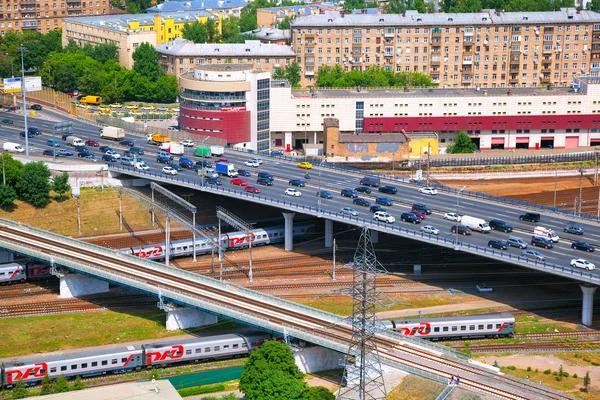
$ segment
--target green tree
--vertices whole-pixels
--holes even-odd
[[[424,0],[415,0],[412,2],[412,6],[411,8],[418,11],[420,13],[425,13],[428,11],[427,6]]]
[[[186,23],[182,29],[182,38],[193,41],[195,43],[205,43],[209,42],[209,34],[207,26],[202,23],[197,22],[193,23]]]
[[[457,4],[450,8],[450,12],[455,13],[466,13],[477,12],[482,9],[482,4],[480,0],[458,0]]]
[[[131,13],[134,14],[141,14],[146,12],[146,9],[150,7],[152,3],[151,0],[126,0],[126,10]]]
[[[17,193],[20,199],[32,205],[37,208],[45,207],[50,201],[50,184],[49,179],[51,174],[47,166],[42,162],[33,162],[25,165],[21,176],[18,180],[16,186]]]
[[[248,7],[244,7],[246,8],[242,9],[240,18],[239,25],[240,32],[246,32],[254,30],[258,28],[257,21],[256,10]]]
[[[0,207],[6,210],[7,207],[14,205],[14,201],[17,199],[17,195],[13,187],[8,185],[0,184]]]
[[[586,5],[587,10],[593,11],[596,12],[600,12],[600,0],[593,0],[589,2]]]
[[[473,153],[477,148],[476,144],[470,138],[464,131],[460,131],[455,139],[453,144],[449,145],[446,150],[448,154],[462,154]]]
[[[56,380],[54,387],[54,392],[57,393],[62,393],[70,391],[69,383],[68,382],[64,375],[60,375]]]
[[[17,382],[12,390],[12,399],[20,399],[28,397],[29,393],[29,392],[25,384],[22,380],[17,381]]]
[[[239,388],[245,395],[248,400],[277,400],[286,399],[291,400],[303,398],[308,390],[306,383],[302,381],[303,375],[295,363],[294,357],[289,347],[276,341],[268,341],[262,346],[251,353],[240,378]]]
[[[221,36],[219,32],[217,24],[214,19],[210,18],[209,18],[206,23],[206,27],[208,34],[208,39],[209,43],[220,43],[221,39]]]
[[[240,26],[239,28],[240,19],[236,17],[231,17],[223,19],[222,24],[222,37],[221,39],[223,43],[233,43],[236,37],[240,35]]]
[[[41,386],[40,395],[45,395],[54,393],[54,382],[52,378],[51,379],[47,373],[42,380],[41,382]]]
[[[563,371],[563,366],[561,363],[559,366],[558,374],[556,378],[557,381],[562,381],[564,369]]]
[[[164,72],[158,61],[158,54],[154,47],[154,46],[146,42],[140,45],[134,52],[132,55],[134,62],[134,71],[135,71],[142,76],[152,81],[156,81]]]
[[[4,174],[6,180],[6,184],[13,187],[16,185],[17,181],[22,174],[24,166],[20,161],[14,159],[11,154],[7,152],[3,152]],[[4,181],[0,181],[1,184]]]
[[[402,0],[389,0],[387,5],[385,8],[385,12],[388,14],[400,14],[407,10],[408,5],[407,5],[406,1]]]
[[[310,387],[308,393],[306,397],[306,400],[335,400],[335,397],[327,388],[320,386],[316,387]]]
[[[589,371],[588,371],[583,379],[584,391],[587,392],[588,390],[588,388],[591,382],[591,380],[589,375]]]
[[[365,8],[365,4],[363,0],[345,0],[343,8],[346,10],[362,9]]]
[[[272,79],[277,80],[282,80],[286,79],[285,73],[285,69],[281,67],[277,67],[273,72],[272,77]]]
[[[71,190],[71,187],[68,181],[69,177],[68,173],[67,172],[63,172],[63,174],[55,176],[54,178],[54,182],[52,186],[52,190],[58,194],[59,194],[59,198],[63,198],[64,194]]]
[[[109,60],[113,60],[118,61],[118,51],[117,46],[113,43],[108,43],[104,44],[100,44],[94,45],[86,44],[83,49],[84,53],[95,60],[103,64]]]
[[[71,386],[71,390],[82,390],[86,388],[87,386],[82,380],[80,376],[77,376],[75,380]]]
[[[297,62],[295,61],[285,67],[285,76],[292,86],[293,87],[299,87],[301,69]]]

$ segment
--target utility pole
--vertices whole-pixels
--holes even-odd
[[[598,160],[599,156],[598,154],[598,150],[596,150],[595,153],[595,169],[594,182],[594,186],[598,186]]]
[[[29,156],[29,149],[27,117],[26,98],[25,76],[24,73],[24,63],[23,54],[28,50],[22,45],[15,50],[22,52],[21,53],[22,78],[21,76],[23,107],[24,120],[25,140],[25,154],[28,159]]]
[[[428,143],[427,162],[427,186],[429,186],[430,182],[430,155],[431,149],[429,141]]]
[[[3,184],[6,185],[5,168],[4,157],[4,153],[3,151],[1,156],[2,160],[2,170],[3,180]]]
[[[165,265],[169,267],[170,247],[170,222],[169,209],[167,206],[166,213],[166,220],[165,229],[166,235],[165,256]]]
[[[556,160],[550,160],[553,161],[555,164],[555,171],[554,190],[554,197],[553,208],[556,209],[557,201],[557,174],[558,164]]]
[[[217,242],[219,247],[218,248],[218,254],[220,265],[220,270],[219,281],[223,282],[222,281],[223,277],[222,278],[223,272],[223,259],[221,241],[221,220],[219,217],[218,226],[218,235]]]
[[[119,208],[120,206],[119,213],[119,230],[122,231],[123,229],[123,222],[122,215],[123,211],[122,204],[122,192],[123,191],[119,190]]]

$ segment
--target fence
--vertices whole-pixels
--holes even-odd
[[[431,159],[429,162],[431,167],[475,166],[498,165],[542,164],[567,163],[587,161],[595,161],[596,152],[591,151],[579,152],[555,154],[541,154],[517,156],[474,157],[456,158],[445,158]],[[428,161],[422,160],[420,164],[425,166]]]

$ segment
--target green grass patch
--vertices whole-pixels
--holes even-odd
[[[214,385],[199,386],[177,390],[181,397],[186,397],[203,394],[221,392],[225,390],[225,384],[216,384]]]
[[[438,383],[427,379],[411,375],[409,375],[403,379],[401,383],[388,394],[388,400],[412,400],[416,399],[423,400],[435,400],[440,393],[444,390],[444,385]]]
[[[528,334],[541,333],[554,332],[556,329],[562,332],[569,331],[573,331],[573,328],[568,328],[562,325],[556,323],[550,322],[540,322],[538,318],[534,317],[526,316],[520,316],[516,318],[516,334]]]

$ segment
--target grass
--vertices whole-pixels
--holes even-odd
[[[569,331],[573,331],[573,328],[568,328],[563,325],[557,323],[553,323],[539,322],[539,319],[535,317],[525,316],[516,317],[516,334],[528,334],[541,333],[554,332],[556,329],[562,332]]]
[[[409,375],[404,378],[401,383],[388,394],[388,400],[435,400],[439,394],[443,391],[444,386],[438,383],[417,376]]]
[[[7,211],[0,209],[0,218],[8,219],[67,236],[78,237],[77,216],[77,200],[68,196],[59,201],[55,196],[48,206],[39,209],[20,201],[15,201],[15,206]],[[119,191],[115,189],[105,188],[103,193],[98,189],[81,188],[80,204],[81,226],[82,236],[92,236],[119,233]],[[131,197],[123,194],[123,217],[124,231],[139,231],[152,229],[151,219],[149,209]]]

